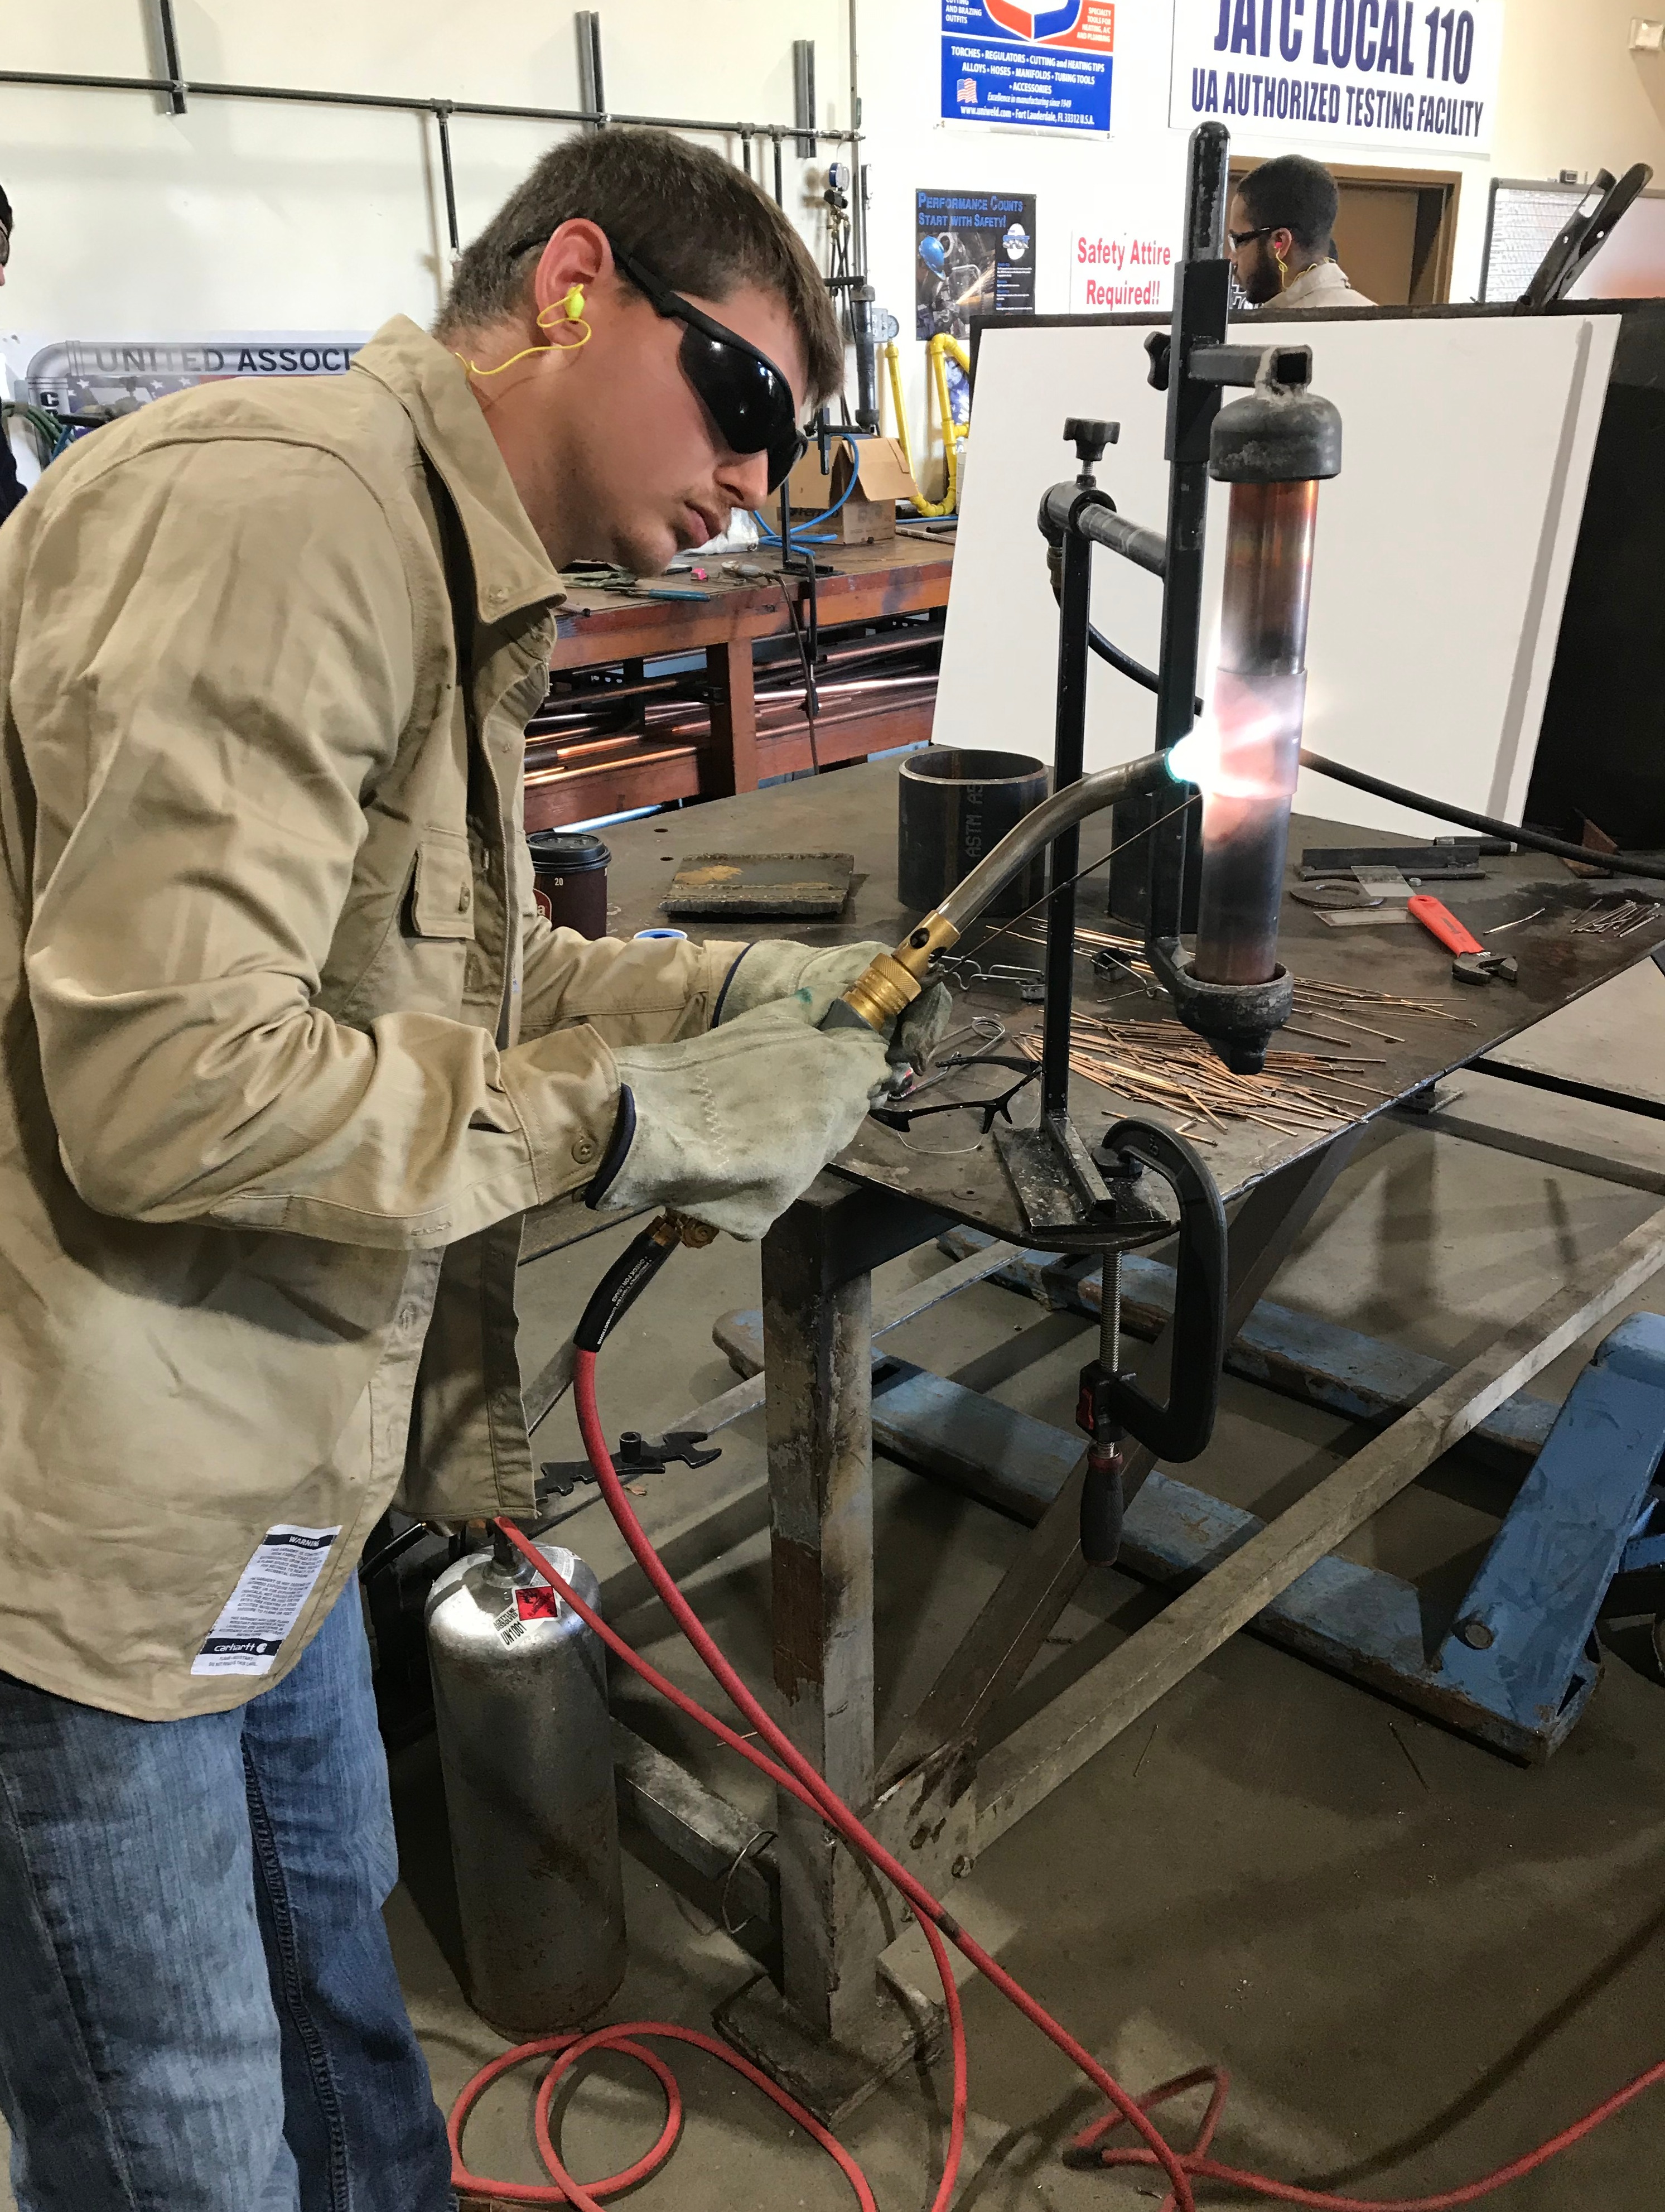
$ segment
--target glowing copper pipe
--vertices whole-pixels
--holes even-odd
[[[1211,709],[1218,753],[1204,788],[1199,920],[1192,973],[1206,983],[1243,985],[1268,982],[1277,972],[1277,939],[1290,816],[1297,780],[1305,689],[1305,652],[1318,481],[1233,483],[1231,494],[1219,655]]]

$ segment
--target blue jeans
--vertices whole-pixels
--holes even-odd
[[[351,1583],[299,1662],[279,1684],[230,1713],[148,1723],[78,1705],[0,1674],[0,2103],[14,2136],[13,2185],[21,2212],[450,2212],[453,2203],[444,2126],[401,1995],[380,1911],[397,1873],[391,1814],[356,1586]]]

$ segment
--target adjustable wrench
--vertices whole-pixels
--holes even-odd
[[[1486,984],[1495,979],[1512,984],[1518,983],[1518,963],[1511,957],[1490,951],[1442,902],[1428,894],[1417,894],[1408,900],[1407,911],[1455,956],[1451,963],[1454,980],[1474,984]]]

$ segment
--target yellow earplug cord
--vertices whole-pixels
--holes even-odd
[[[581,286],[574,283],[559,303],[553,303],[538,313],[537,320],[539,329],[550,328],[549,317],[558,315],[581,326],[582,335],[568,344],[549,343],[525,348],[493,368],[482,368],[459,354],[453,355],[472,374],[483,377],[495,376],[531,356],[550,350],[567,351],[575,350],[589,341],[592,333],[590,324],[583,319],[584,293]]]

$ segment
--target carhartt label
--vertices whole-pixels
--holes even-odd
[[[267,1531],[191,1667],[192,1675],[236,1674],[258,1675],[268,1673],[321,1575],[341,1527],[313,1529],[280,1523]]]

